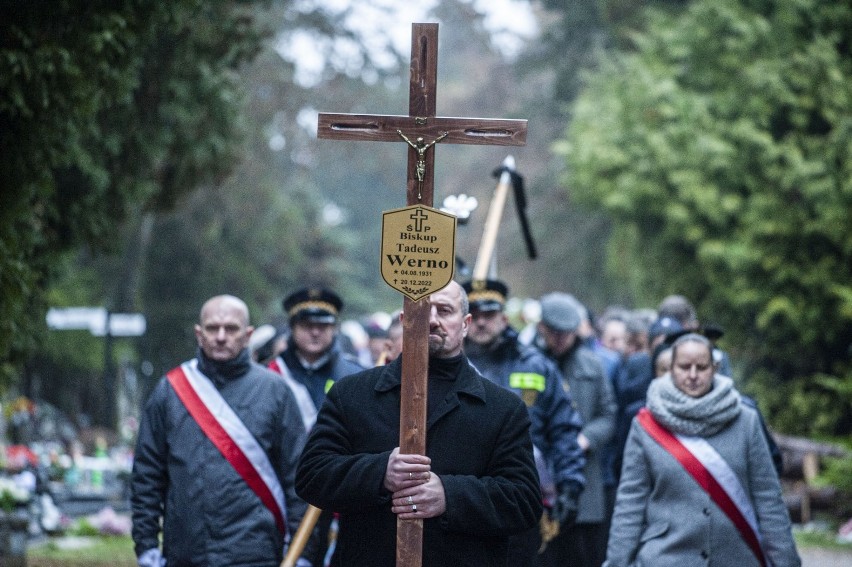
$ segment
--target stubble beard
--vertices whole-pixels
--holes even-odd
[[[429,356],[439,356],[443,354],[444,348],[446,342],[446,338],[442,335],[435,336],[430,336],[429,341]]]

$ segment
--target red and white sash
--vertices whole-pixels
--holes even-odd
[[[659,424],[647,408],[642,408],[636,418],[645,431],[679,462],[684,468],[709,495],[714,502],[733,523],[762,566],[767,567],[772,565],[762,551],[757,519],[751,501],[735,473],[721,456],[704,438],[674,434]]]
[[[286,534],[286,514],[284,492],[267,455],[248,429],[206,376],[198,370],[197,360],[194,359],[168,372],[167,379],[190,414],[205,434],[274,516],[276,524],[281,533]]]
[[[318,411],[305,385],[293,378],[286,364],[279,355],[268,364],[268,368],[281,375],[285,382],[293,393],[297,403],[306,431],[310,432],[317,419]]]

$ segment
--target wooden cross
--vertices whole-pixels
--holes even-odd
[[[318,138],[341,140],[403,142],[409,144],[407,178],[407,205],[432,206],[434,190],[434,149],[440,143],[512,146],[525,145],[527,120],[436,117],[438,23],[413,23],[412,30],[408,116],[384,115],[319,113]],[[400,413],[400,453],[425,454],[426,413],[430,304],[428,300],[413,301],[405,296],[404,303],[401,406]],[[397,567],[420,567],[422,563],[422,520],[397,520]]]

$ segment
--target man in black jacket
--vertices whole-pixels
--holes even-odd
[[[252,361],[246,345],[253,330],[244,301],[224,294],[206,301],[195,329],[198,346],[197,357],[170,371],[157,385],[145,407],[137,442],[131,482],[132,534],[140,567],[239,567],[277,567],[282,560],[285,543],[297,528],[307,506],[294,492],[295,465],[304,443],[305,433],[295,400],[287,386],[271,372]],[[163,550],[158,549],[162,519]]]
[[[543,510],[529,431],[530,423],[526,408],[518,396],[484,379],[470,364],[461,349],[470,321],[466,294],[460,285],[453,282],[430,296],[429,373],[427,407],[426,455],[399,454],[401,360],[341,379],[330,389],[297,468],[297,492],[311,504],[340,513],[340,533],[333,565],[348,566],[394,567],[397,519],[423,521],[423,567],[507,566],[507,538],[535,526]]]

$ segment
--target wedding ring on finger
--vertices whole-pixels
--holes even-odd
[[[413,480],[414,476],[413,478],[413,472],[409,472],[409,480]]]
[[[416,504],[412,504],[412,513],[416,513],[417,511],[417,506]]]
[[[409,495],[407,498],[407,502],[410,506],[411,505],[413,504],[413,500],[412,496]]]

